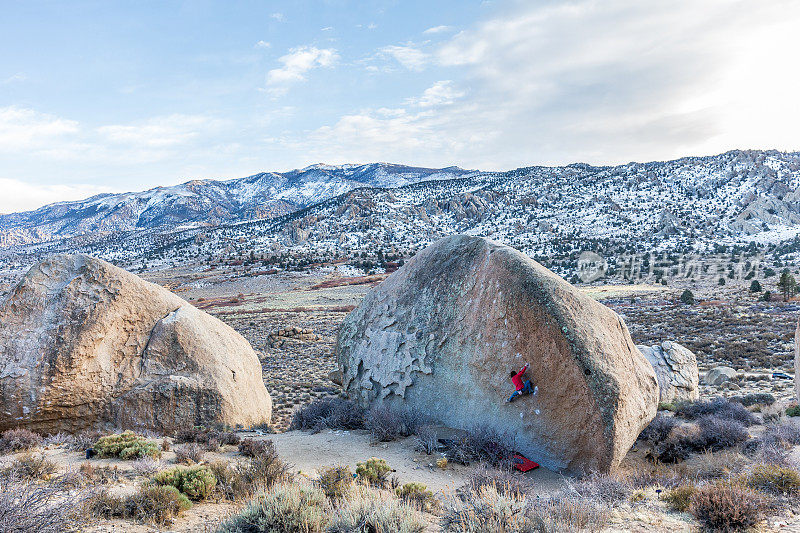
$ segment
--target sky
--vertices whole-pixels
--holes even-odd
[[[737,148],[800,150],[799,1],[738,0],[410,1],[244,1],[0,0],[0,191],[0,213],[32,209],[51,202],[83,198],[102,192],[132,191],[204,178],[227,179],[267,171],[284,171],[320,162],[332,164],[382,161],[423,166],[499,170],[539,164],[612,164],[714,154]]]

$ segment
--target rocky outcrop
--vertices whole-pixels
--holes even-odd
[[[665,341],[659,345],[650,346],[638,345],[637,347],[653,367],[659,384],[660,396],[660,402],[670,403],[677,401],[693,401],[699,399],[699,373],[695,355],[689,350],[676,342]]]
[[[245,339],[224,323],[199,310],[167,290],[101,260],[82,255],[56,255],[33,267],[0,305],[0,430],[20,425],[44,432],[73,431],[89,428],[115,428],[150,429],[164,434],[198,425],[248,426],[270,422],[272,403],[264,385],[259,360]]]
[[[421,252],[367,295],[361,304],[343,322],[336,346],[345,392],[362,403],[414,408],[449,427],[464,429],[485,425],[514,436],[517,449],[547,467],[572,471],[608,471],[617,466],[644,427],[656,414],[659,387],[652,367],[634,345],[624,323],[618,315],[518,251],[485,239],[460,235],[442,239]],[[524,396],[509,404],[505,401],[513,390],[509,375],[510,369],[519,369],[527,360],[532,364],[526,376],[540,387],[536,396]]]
[[[707,385],[717,386],[736,378],[738,375],[735,369],[727,366],[719,366],[707,371],[703,381]]]

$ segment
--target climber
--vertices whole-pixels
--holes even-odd
[[[518,372],[511,370],[510,375],[512,382],[516,389],[506,401],[508,403],[512,402],[516,397],[525,394],[529,394],[533,393],[535,395],[538,391],[538,386],[533,388],[531,380],[526,380],[523,382],[522,378],[529,366],[527,362],[522,369]]]

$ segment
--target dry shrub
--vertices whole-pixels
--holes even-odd
[[[625,474],[625,478],[632,488],[637,489],[641,489],[651,487],[659,487],[667,489],[675,488],[685,482],[683,472],[677,470],[659,462],[643,464],[629,471]]]
[[[791,468],[774,465],[759,465],[754,467],[747,477],[746,482],[748,486],[757,490],[771,494],[780,495],[796,495],[800,490],[800,473]]]
[[[133,471],[136,475],[148,477],[151,476],[163,468],[163,465],[160,460],[157,460],[150,457],[143,457],[132,462],[131,466]]]
[[[242,440],[239,444],[238,449],[241,454],[246,457],[259,457],[264,456],[273,457],[277,457],[277,451],[275,450],[274,443],[270,440],[258,440],[250,438]]]
[[[73,448],[75,441],[75,437],[69,433],[60,432],[55,434],[51,434],[43,438],[42,444],[44,447],[57,446],[64,446],[68,448]]]
[[[173,448],[176,455],[176,462],[183,464],[191,465],[196,464],[201,462],[204,456],[205,452],[201,446],[195,443],[190,443]]]
[[[761,520],[765,506],[763,498],[756,492],[729,482],[719,482],[697,488],[690,500],[689,511],[705,528],[716,531],[737,531],[753,527]]]
[[[428,523],[417,509],[394,497],[388,492],[361,487],[352,497],[341,501],[339,506],[335,508],[326,529],[326,533],[382,532],[405,533],[420,533],[428,527]]]
[[[43,440],[41,436],[25,428],[15,428],[4,431],[0,436],[0,454],[15,453],[13,452],[24,451],[42,446]]]
[[[595,473],[581,479],[576,483],[572,487],[577,494],[584,498],[592,499],[598,501],[608,504],[616,504],[620,502],[625,501],[630,497],[632,490],[631,485],[625,480],[620,479],[612,475]]]
[[[411,505],[426,512],[432,512],[438,507],[438,503],[432,492],[428,490],[426,485],[418,482],[410,482],[394,490],[398,498]]]
[[[476,467],[469,475],[465,486],[463,490],[472,491],[477,491],[482,487],[491,487],[503,494],[523,495],[527,491],[519,476],[515,475],[507,470],[500,470],[481,464]]]
[[[13,532],[59,533],[78,530],[88,521],[83,507],[89,494],[84,491],[75,492],[76,481],[69,476],[62,476],[52,481],[46,482],[32,482],[9,478],[0,478],[0,531]]]
[[[661,499],[666,502],[670,509],[681,512],[685,512],[688,511],[692,497],[696,491],[696,487],[692,485],[681,485],[662,494]]]
[[[684,463],[683,474],[691,479],[700,481],[705,480],[712,480],[726,478],[743,471],[745,467],[749,464],[749,460],[738,451],[726,450],[719,452],[713,452],[709,450],[693,457]]]
[[[731,419],[708,415],[700,418],[696,425],[678,427],[673,430],[668,438],[654,446],[651,453],[659,461],[663,463],[673,463],[683,461],[694,453],[710,450],[716,451],[737,446],[746,442],[749,437],[749,433],[743,424]]]
[[[220,527],[217,533],[291,532],[306,533],[323,533],[327,521],[329,509],[324,493],[320,489],[303,487],[298,484],[283,484],[277,485],[254,501],[250,503],[246,509],[226,521]]]
[[[267,490],[277,483],[290,480],[289,466],[278,458],[270,456],[262,456],[234,462],[222,461],[216,461],[208,465],[217,480],[216,490],[226,499],[233,501],[240,501],[251,497],[258,492]]]
[[[203,427],[194,427],[194,428],[180,431],[176,434],[175,439],[178,443],[192,443],[210,446],[231,445],[238,445],[240,441],[239,436],[232,432],[214,430]]]
[[[729,401],[723,398],[716,398],[710,401],[700,400],[693,402],[683,402],[678,404],[675,415],[680,417],[691,420],[699,419],[703,417],[714,416],[723,419],[735,421],[747,427],[751,426],[757,423],[757,418],[740,403]]]
[[[760,405],[771,406],[776,402],[776,398],[771,393],[750,393],[742,396],[734,396],[728,399],[730,401],[739,403],[746,407],[750,407],[754,405]]]
[[[421,451],[429,455],[437,451],[439,447],[438,438],[438,433],[434,426],[426,425],[421,425],[415,433],[417,446],[416,447],[418,451]]]
[[[79,468],[79,472],[90,484],[109,484],[119,482],[124,476],[117,466],[97,466],[87,461],[82,463]]]
[[[91,448],[98,439],[104,435],[97,431],[83,431],[72,435],[72,442],[68,443],[69,448],[73,451],[84,451]]]
[[[607,521],[607,510],[600,504],[594,501],[584,499],[570,495],[561,495],[530,503],[527,513],[534,525],[533,531],[540,533],[553,533],[585,531],[596,531],[601,529]]]
[[[768,426],[760,437],[749,440],[745,443],[744,448],[745,453],[763,463],[784,466],[788,466],[789,454],[793,446],[800,444],[800,428],[789,422],[781,424],[773,424]]]
[[[470,464],[476,462],[487,464],[497,468],[511,469],[513,465],[512,458],[516,443],[513,435],[508,433],[502,433],[488,426],[478,426],[469,431],[466,435],[456,439],[447,453],[449,459],[460,464]]]
[[[19,456],[5,469],[4,474],[7,477],[25,480],[29,481],[49,479],[57,470],[57,465],[46,457],[43,453],[37,453],[25,452]]]
[[[508,493],[504,494],[489,486],[484,486],[475,491],[467,491],[448,500],[442,513],[441,522],[442,529],[447,532],[472,533],[494,532],[499,533],[511,532],[528,533],[550,532],[556,533],[589,529],[594,530],[600,529],[606,520],[606,512],[603,506],[594,500],[586,499],[574,494],[563,494],[531,501],[522,495]]]
[[[141,522],[150,522],[161,525],[169,524],[174,517],[178,516],[184,511],[189,509],[192,505],[188,498],[175,488],[171,486],[143,485],[137,489],[135,493],[124,496],[116,496],[106,492],[98,494],[91,502],[89,508],[93,515],[104,519],[119,518],[132,519]]]
[[[419,427],[422,418],[417,412],[407,408],[399,409],[394,409],[387,406],[377,406],[372,408],[369,412],[365,422],[366,429],[370,431],[374,440],[378,442],[385,442],[392,441],[401,437],[406,437],[414,434]]]
[[[647,440],[655,444],[663,441],[668,438],[668,437],[674,428],[680,424],[674,417],[665,415],[658,413],[654,419],[650,423],[642,432],[639,436],[640,439]]]
[[[335,500],[343,498],[349,494],[354,484],[354,477],[349,467],[345,465],[337,465],[335,466],[322,468],[319,473],[319,478],[317,482],[325,494],[330,499]]]
[[[365,424],[364,417],[364,410],[357,404],[350,400],[338,397],[317,399],[295,411],[291,422],[290,429],[295,430],[310,430],[316,433],[326,428],[335,429],[363,429]]]

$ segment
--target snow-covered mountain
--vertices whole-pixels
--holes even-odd
[[[470,172],[455,168],[436,170],[380,165],[330,167],[316,166],[291,173],[259,175],[230,182],[201,182],[204,195],[185,193],[194,183],[140,193],[145,209],[132,199],[138,195],[113,195],[123,207],[95,207],[114,203],[109,196],[43,208],[49,216],[68,205],[75,211],[71,220],[100,225],[130,204],[139,206],[121,219],[137,220],[106,233],[96,232],[35,245],[6,247],[0,255],[21,257],[64,250],[78,250],[125,263],[144,262],[151,264],[192,258],[272,256],[292,257],[295,265],[322,262],[337,258],[373,257],[379,249],[405,257],[440,237],[455,233],[482,235],[512,245],[565,275],[574,270],[574,262],[582,250],[594,250],[614,259],[619,272],[640,267],[622,264],[629,255],[658,254],[678,257],[727,253],[788,257],[800,250],[800,152],[732,151],[720,155],[602,167],[580,164],[557,167],[528,167],[506,172]],[[670,261],[669,270],[681,275],[699,267]],[[34,229],[36,212],[22,214]],[[666,268],[666,263],[647,267],[654,273]],[[753,262],[743,261],[734,268],[753,268]],[[63,236],[53,225],[44,233]],[[703,264],[703,275],[717,276]],[[185,224],[182,229],[168,226],[173,223]],[[0,226],[9,227],[8,214]]]
[[[212,226],[245,220],[273,218],[342,194],[357,187],[398,187],[424,180],[449,179],[473,173],[456,167],[433,169],[381,163],[360,165],[351,164],[335,166],[320,164],[284,173],[268,172],[226,181],[196,180],[169,187],[159,187],[141,192],[99,195],[82,201],[62,202],[45,206],[34,211],[0,215],[0,246],[32,244],[84,235],[101,234],[193,226]]]

